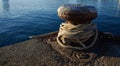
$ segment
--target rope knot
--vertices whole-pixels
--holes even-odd
[[[60,44],[62,47],[69,48],[74,48],[82,50],[82,49],[86,49],[93,46],[97,38],[97,29],[96,24],[95,24],[91,22],[92,23],[85,24],[81,24],[75,25],[68,23],[62,23],[60,26],[59,32],[57,37],[57,41],[59,45]],[[83,43],[89,39],[89,38],[93,36],[94,34],[95,36],[95,37],[92,43],[88,46],[87,46]],[[80,44],[82,47],[83,48],[79,47],[75,47],[71,46],[71,42]]]

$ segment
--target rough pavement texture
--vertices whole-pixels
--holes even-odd
[[[51,34],[42,35],[37,37],[23,42],[8,46],[4,47],[1,47],[0,50],[0,66],[120,66],[120,41],[106,40],[102,40],[98,42],[97,46],[94,47],[96,48],[90,49],[89,48],[89,52],[92,52],[96,54],[97,56],[96,58],[88,62],[74,61],[73,61],[66,57],[62,55],[53,48],[50,44],[46,43],[46,40],[45,39],[51,36],[54,37],[54,33],[49,33]]]

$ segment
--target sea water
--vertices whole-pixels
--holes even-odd
[[[120,35],[120,0],[0,0],[0,47],[9,45],[14,44],[18,42],[24,41],[29,39],[29,36],[36,35],[38,35],[51,32],[53,31],[57,31],[59,28],[60,23],[65,21],[60,19],[57,15],[57,9],[60,5],[65,4],[79,4],[95,6],[98,10],[98,17],[94,20],[92,21],[95,22],[97,24],[98,28],[99,31],[104,32],[110,32],[114,34]]]

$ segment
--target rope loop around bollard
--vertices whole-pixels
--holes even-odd
[[[96,27],[95,36],[92,42],[89,46],[86,47],[82,46],[84,47],[79,47],[67,46],[63,44],[60,38],[62,37],[60,36],[58,36],[57,39],[58,44],[62,47],[68,49],[72,49],[81,50],[85,50],[91,48],[93,46],[94,46],[95,43],[98,37],[98,32]],[[82,41],[81,43],[84,45],[85,45]]]

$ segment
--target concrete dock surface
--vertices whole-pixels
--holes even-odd
[[[54,37],[56,33],[57,32],[52,32],[54,33],[44,34],[46,35],[41,35],[32,39],[24,41],[25,42],[22,42],[11,45],[3,47],[0,48],[0,66],[120,66],[120,41],[112,40],[100,40],[95,48],[90,49],[89,53],[90,52],[95,53],[97,55],[96,58],[95,58],[88,62],[81,62],[80,60],[78,61],[73,61],[66,57],[62,55],[53,48],[50,44],[46,43],[46,39],[51,38],[49,37]]]

